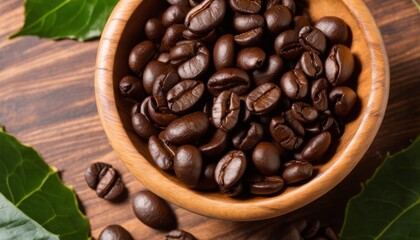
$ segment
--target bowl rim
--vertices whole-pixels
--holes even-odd
[[[114,9],[106,24],[100,40],[96,61],[95,80],[95,95],[98,112],[101,122],[109,141],[114,149],[133,175],[146,187],[159,196],[178,206],[198,214],[214,218],[237,221],[245,221],[265,219],[282,215],[302,207],[319,198],[333,188],[344,179],[363,157],[376,135],[382,122],[388,101],[390,80],[388,58],[380,32],[370,11],[362,0],[342,0],[354,17],[358,19],[359,24],[366,37],[369,52],[373,61],[371,76],[372,80],[366,111],[354,136],[345,148],[341,157],[326,170],[324,174],[294,190],[295,196],[286,199],[279,197],[271,197],[251,204],[225,202],[203,196],[190,189],[180,187],[169,179],[165,177],[136,150],[122,124],[116,104],[112,80],[114,61],[118,43],[124,30],[119,26],[127,22],[136,8],[141,4],[144,0],[121,0]],[[313,188],[318,184],[324,184],[322,188]],[[132,168],[141,171],[137,174],[133,173]],[[141,178],[142,174],[147,174],[149,178]],[[165,188],[156,185],[165,185]]]

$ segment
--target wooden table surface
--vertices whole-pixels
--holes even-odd
[[[121,203],[110,203],[97,197],[94,191],[88,188],[83,177],[84,170],[93,162],[101,161],[110,163],[121,172],[130,195],[144,188],[127,170],[110,146],[100,123],[96,108],[94,94],[94,69],[98,40],[82,43],[69,40],[55,41],[33,37],[25,37],[9,40],[8,35],[19,28],[23,22],[23,13],[22,0],[1,0],[0,5],[0,124],[5,125],[6,130],[28,145],[35,147],[49,164],[59,169],[64,182],[74,188],[79,198],[84,212],[90,220],[92,237],[96,238],[104,227],[110,224],[121,224],[137,239],[162,239],[163,233],[149,228],[136,219],[132,211],[129,198]],[[191,232],[200,239],[271,239],[287,223],[301,218],[320,219],[323,225],[331,225],[338,231],[342,223],[346,201],[360,190],[360,183],[366,180],[380,163],[388,151],[394,152],[408,145],[420,132],[420,13],[411,0],[365,0],[374,16],[383,36],[389,57],[391,77],[391,91],[386,115],[379,132],[369,150],[360,163],[346,179],[335,188],[321,198],[303,208],[289,214],[272,219],[254,222],[229,222],[207,218],[173,206],[178,217],[179,227]]]

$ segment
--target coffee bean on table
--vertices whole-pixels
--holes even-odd
[[[255,14],[247,15],[249,14],[235,14],[233,18],[233,26],[236,31],[240,33],[243,33],[264,26],[265,20],[263,16]]]
[[[233,11],[240,13],[247,14],[255,14],[259,12],[262,6],[262,1],[260,0],[229,0],[229,4]]]
[[[349,48],[343,45],[338,44],[333,46],[325,62],[325,66],[326,76],[330,83],[334,86],[341,85],[348,80],[351,76],[353,72],[354,68],[354,58]]]
[[[276,53],[283,58],[288,59],[296,59],[300,57],[304,50],[298,39],[298,32],[294,30],[286,30],[279,34],[276,38],[274,42],[274,48]]]
[[[248,109],[254,114],[259,115],[267,113],[274,109],[280,100],[281,92],[280,88],[276,85],[272,83],[266,83],[257,87],[253,91],[249,93],[246,99],[246,105]]]
[[[99,236],[98,240],[131,240],[133,239],[128,231],[124,228],[118,225],[110,225],[108,226],[102,230]]]
[[[282,77],[280,81],[280,86],[282,90],[283,93],[289,98],[293,100],[297,100],[306,97],[306,96],[308,92],[309,84],[307,79],[305,75],[302,70],[298,69],[294,69],[294,70],[286,72]]]
[[[315,23],[315,27],[323,32],[327,39],[333,44],[346,44],[346,43],[348,39],[348,27],[346,23],[340,18],[332,16],[328,16],[320,19]]]
[[[166,29],[161,22],[162,21],[156,18],[151,18],[146,22],[144,30],[145,32],[146,37],[151,41],[156,43],[160,43],[165,33]]]
[[[354,106],[357,99],[357,95],[356,94],[351,88],[344,86],[338,86],[340,87],[336,87],[329,93],[329,98],[333,105],[335,114],[340,117],[345,117],[350,113]]]
[[[200,179],[201,171],[202,173],[203,162],[200,151],[197,147],[190,145],[184,145],[178,148],[174,160],[174,164],[173,166],[175,174],[180,181],[189,187],[195,187],[198,183]]]
[[[222,22],[225,15],[226,9],[226,4],[225,0],[205,0],[199,4],[189,11],[185,19],[185,25],[191,32],[198,33],[202,33],[209,32],[218,25]]]
[[[228,132],[232,130],[236,125],[238,121],[239,114],[240,108],[240,101],[238,96],[234,92],[228,91],[223,91],[214,101],[212,111],[212,118],[214,126],[219,129],[223,131]]]
[[[196,238],[190,233],[183,230],[176,229],[171,231],[166,234],[164,240],[196,240]]]
[[[208,90],[212,95],[216,97],[225,90],[229,90],[233,92],[238,95],[242,95],[246,93],[250,86],[250,79],[247,73],[241,69],[233,68],[229,68],[218,71],[211,76],[207,83]]]
[[[113,200],[119,197],[123,192],[124,188],[124,184],[121,179],[118,173],[111,165],[102,162],[94,163],[87,168],[85,172],[85,179],[89,187],[96,191],[98,197],[104,198],[106,200]]]
[[[135,73],[139,75],[141,74],[144,68],[148,62],[157,56],[157,48],[155,44],[153,42],[149,41],[143,41],[135,46],[130,53],[129,57],[128,64],[131,70]]]
[[[238,52],[237,56],[236,65],[239,68],[246,71],[252,71],[256,69],[261,67],[264,64],[266,56],[265,52],[260,48],[254,47],[250,48],[245,48]]]
[[[266,21],[266,25],[269,32],[275,35],[280,33],[282,31],[286,30],[291,23],[292,21],[292,14],[290,10],[286,7],[282,5],[276,4],[264,12],[264,16]]]
[[[264,133],[264,131],[263,127],[260,123],[252,122],[251,122],[249,127],[247,128],[242,128],[235,132],[232,137],[232,142],[235,148],[244,151],[248,151],[253,149],[263,137]]]
[[[284,169],[282,174],[282,178],[288,183],[291,184],[300,182],[308,179],[312,177],[313,171],[313,166],[309,162],[296,160],[292,160],[284,164]]]
[[[204,84],[200,81],[190,80],[185,80],[180,82],[169,90],[167,94],[167,98],[168,106],[170,110],[176,113],[183,113],[188,111],[192,109],[202,98],[204,96],[205,88]]]
[[[285,65],[281,57],[280,57],[276,55],[271,55],[266,59],[265,63],[261,68],[257,69],[252,72],[252,78],[255,85],[258,86],[268,82],[273,82],[279,79],[282,71]]]
[[[312,138],[307,142],[303,149],[301,153],[302,158],[307,161],[311,162],[317,160],[323,156],[328,149],[330,145],[331,141],[331,136],[329,132],[323,132]]]
[[[299,41],[302,46],[306,51],[313,52],[319,55],[325,52],[326,46],[326,39],[323,33],[318,29],[311,26],[306,26],[301,29],[299,33]]]
[[[271,176],[276,174],[279,170],[281,165],[280,152],[278,148],[272,143],[268,142],[260,142],[254,149],[252,155],[252,160],[255,166],[258,171],[266,176]]]
[[[150,191],[148,190],[144,190],[135,194],[132,199],[132,204],[133,210],[136,216],[141,222],[150,227],[155,229],[162,230],[169,230],[177,228],[177,220],[175,215],[172,209],[167,202]]]
[[[144,98],[145,94],[145,93],[141,79],[138,78],[133,76],[126,76],[121,79],[119,86],[119,89],[122,96],[125,97],[138,101],[140,101]]]
[[[319,78],[323,73],[323,64],[320,58],[316,53],[310,52],[304,52],[300,60],[300,65],[303,71],[308,77],[313,78]]]
[[[218,185],[223,188],[228,189],[237,183],[242,177],[245,171],[247,165],[247,161],[245,153],[241,151],[237,150],[232,150],[225,155],[218,163],[215,170],[215,179]]]
[[[221,36],[216,42],[213,49],[213,62],[216,69],[217,70],[234,67],[235,61],[235,51],[234,38],[232,34],[226,34],[222,36]]]

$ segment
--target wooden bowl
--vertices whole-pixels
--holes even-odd
[[[359,72],[356,85],[352,86],[356,91],[359,98],[359,114],[348,123],[334,154],[328,162],[316,166],[318,172],[315,178],[307,183],[297,187],[289,187],[280,195],[269,197],[256,197],[245,199],[237,199],[223,196],[218,193],[205,193],[190,189],[179,183],[176,178],[159,170],[153,165],[145,143],[138,138],[132,128],[129,108],[119,95],[118,85],[121,78],[130,73],[127,62],[130,50],[144,38],[143,27],[147,19],[162,12],[166,3],[162,0],[121,0],[117,5],[107,23],[99,45],[95,82],[95,91],[98,110],[103,126],[111,144],[134,176],[149,189],[163,198],[183,208],[199,214],[214,218],[239,221],[265,219],[285,214],[301,207],[315,200],[330,190],[346,177],[364,155],[377,133],[385,112],[389,91],[389,69],[387,57],[380,33],[371,14],[362,0],[308,0],[311,17],[316,20],[324,16],[337,16],[345,20],[351,29],[352,35],[351,50],[355,57]]]

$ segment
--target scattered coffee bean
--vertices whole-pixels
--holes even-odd
[[[119,197],[123,192],[124,188],[124,184],[121,179],[118,173],[111,165],[102,162],[98,162],[91,165],[86,169],[85,174],[85,179],[89,187],[96,191],[98,197],[103,198],[107,200],[113,200]]]
[[[196,240],[196,238],[190,233],[183,230],[180,230],[176,229],[178,230],[173,230],[167,233],[165,236],[164,240]]]
[[[99,236],[98,240],[131,240],[133,239],[128,231],[124,228],[118,225],[110,225],[105,228],[102,231]]]

